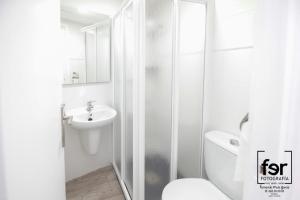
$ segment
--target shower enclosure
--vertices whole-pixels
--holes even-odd
[[[114,166],[124,191],[127,193],[127,197],[136,200],[160,200],[164,186],[174,179],[189,177],[202,177],[202,122],[204,87],[206,5],[203,1],[192,0],[141,0],[139,1],[129,1],[113,19],[113,29],[114,105],[118,112],[118,116],[114,124]]]
[[[114,83],[114,105],[118,113],[118,116],[114,124],[114,161],[116,170],[119,172],[119,175],[123,180],[129,195],[132,196],[133,190],[133,68],[134,38],[133,15],[133,3],[129,2],[115,17],[113,23],[113,47]]]

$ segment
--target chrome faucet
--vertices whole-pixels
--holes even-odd
[[[89,112],[91,112],[94,107],[93,104],[95,101],[88,101],[87,104],[87,109],[85,109]]]

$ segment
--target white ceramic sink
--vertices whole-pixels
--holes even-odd
[[[68,124],[79,131],[80,140],[83,147],[89,154],[93,155],[97,153],[101,135],[104,128],[108,125],[112,123],[117,114],[117,112],[112,108],[108,106],[104,105],[94,105],[90,113],[87,111],[87,107],[81,107],[73,109],[66,111],[66,116],[72,116]]]
[[[73,109],[66,112],[67,115],[73,116],[72,120],[70,121],[70,125],[75,128],[80,130],[91,129],[99,128],[103,126],[107,125],[113,122],[113,121],[116,116],[117,112],[112,108],[108,106],[104,105],[95,105],[91,112],[92,114],[90,118],[89,112],[86,109],[86,107],[82,107]]]

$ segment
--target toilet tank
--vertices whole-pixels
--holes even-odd
[[[235,142],[239,140],[235,135],[220,131],[213,131],[205,133],[204,154],[205,169],[209,180],[216,186],[224,193],[232,199],[235,200],[242,200],[242,182],[237,182],[232,179],[234,179],[235,165],[237,157],[238,149],[238,144]]]

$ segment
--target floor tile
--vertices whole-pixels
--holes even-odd
[[[123,195],[122,190],[117,179],[117,177],[112,166],[107,166],[109,167],[102,168],[94,171],[83,176],[70,181],[66,183],[67,200],[125,200]]]

